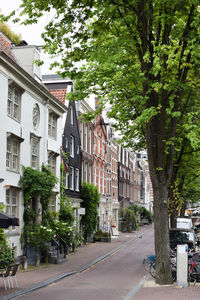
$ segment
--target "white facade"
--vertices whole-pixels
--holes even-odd
[[[41,168],[42,163],[48,165],[48,155],[56,154],[55,176],[60,177],[60,160],[59,151],[62,144],[62,116],[65,111],[65,106],[61,103],[53,96],[38,82],[11,59],[4,52],[0,52],[0,101],[1,105],[0,116],[1,123],[0,138],[1,143],[0,152],[0,178],[5,179],[0,185],[0,202],[5,205],[5,211],[20,218],[20,226],[13,229],[11,226],[7,231],[10,242],[15,249],[15,256],[21,255],[20,236],[23,225],[23,194],[19,184],[19,180],[22,173],[22,166],[31,166],[37,169]],[[55,206],[58,206],[59,183],[55,188],[56,201]]]

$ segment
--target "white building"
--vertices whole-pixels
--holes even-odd
[[[5,212],[20,218],[20,227],[10,228],[6,231],[10,241],[15,250],[15,256],[21,256],[20,236],[23,225],[23,194],[19,184],[19,180],[22,173],[22,165],[31,167],[37,169],[41,168],[42,163],[50,165],[53,171],[58,178],[60,177],[60,161],[59,150],[62,143],[62,138],[61,134],[63,131],[62,114],[66,111],[66,107],[52,95],[48,91],[40,82],[40,70],[32,66],[32,59],[38,56],[38,49],[34,46],[12,47],[10,41],[0,32],[0,64],[0,101],[1,105],[0,116],[1,123],[0,138],[1,145],[0,150],[0,177],[3,181],[0,185],[0,202],[5,205]],[[53,210],[58,206],[59,184],[55,188],[55,196],[51,200],[51,205]]]

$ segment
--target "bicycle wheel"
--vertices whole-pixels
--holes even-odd
[[[156,278],[156,263],[152,263],[150,267],[150,273],[153,278]]]
[[[148,257],[146,258],[145,258],[143,262],[144,268],[146,272],[150,272],[150,267],[152,263],[150,259]]]

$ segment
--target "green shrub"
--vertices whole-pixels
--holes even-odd
[[[99,194],[97,188],[97,187],[92,184],[88,184],[84,182],[82,185],[81,193],[81,197],[83,200],[82,206],[85,207],[85,214],[82,218],[83,232],[85,240],[89,237],[94,233],[97,227],[98,217]]]
[[[140,212],[139,210],[141,218],[146,219],[148,220],[151,225],[152,221],[152,213],[144,207],[140,207]]]
[[[14,254],[13,250],[9,244],[5,241],[4,243],[0,245],[0,268],[6,268],[6,267],[14,262]]]
[[[137,219],[135,214],[133,210],[128,208],[125,208],[120,210],[120,220],[121,218],[120,226],[119,226],[121,231],[124,232],[131,232],[135,229],[137,228]]]
[[[17,45],[19,44],[21,40],[21,36],[19,34],[15,34],[10,28],[7,24],[3,23],[0,23],[0,32],[1,32],[6,36],[14,43]]]

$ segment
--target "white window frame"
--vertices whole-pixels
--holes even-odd
[[[85,162],[85,167],[84,174],[84,178],[85,182],[88,182],[88,163]]]
[[[33,135],[31,137],[31,167],[35,169],[39,169],[39,159],[40,159],[39,155],[40,143],[40,139],[37,137]]]
[[[131,185],[127,184],[127,197],[130,198],[130,186]]]
[[[79,179],[80,173],[78,168],[75,168],[75,191],[79,191]]]
[[[21,115],[21,94],[22,94],[20,90],[15,86],[11,84],[8,87],[8,93],[7,108],[7,112],[10,117],[17,121],[20,121]]]
[[[57,157],[56,153],[52,152],[53,151],[48,151],[48,166],[50,170],[51,170],[54,175],[56,175],[56,165]]]
[[[89,182],[91,185],[92,181],[92,167],[93,166],[89,165]]]
[[[74,151],[75,141],[74,136],[70,135],[70,156],[74,158]]]
[[[72,106],[70,106],[70,119],[71,125],[74,125],[74,110]]]
[[[48,136],[54,139],[58,138],[57,137],[57,120],[58,116],[52,111],[50,109],[49,113],[48,122]]]
[[[105,190],[104,192],[105,188],[105,181],[104,183],[105,178],[104,169],[102,169],[103,174],[102,175],[102,182],[103,194],[105,194]]]
[[[84,149],[83,146],[84,148],[84,143],[83,139],[84,135],[83,134],[83,130],[84,126],[82,122],[80,124],[80,128],[81,142],[81,148]]]
[[[65,185],[66,189],[69,189],[69,173],[66,173],[65,181]]]
[[[50,198],[49,201],[49,209],[51,212],[55,212],[56,210],[56,195],[53,194]]]
[[[85,147],[84,148],[87,153],[88,151],[88,125],[85,124],[84,137],[85,142],[84,143]]]
[[[69,178],[70,176],[69,184],[70,190],[74,190],[74,167],[70,167],[70,174]]]
[[[98,168],[94,167],[94,185],[97,186],[97,169]]]
[[[7,137],[7,144],[6,161],[6,166],[8,170],[16,172],[19,172],[20,160],[20,142],[18,139],[11,136]]]
[[[82,159],[82,166],[81,179],[82,183],[84,180],[84,161]]]
[[[10,215],[14,217],[19,217],[19,190],[16,188],[13,187],[6,190],[6,202],[5,209],[6,214]],[[12,229],[15,229],[15,226],[12,226]]]
[[[98,153],[99,157],[101,153],[101,141],[99,137],[98,139]]]
[[[89,154],[92,154],[92,131],[90,127],[89,132]]]

